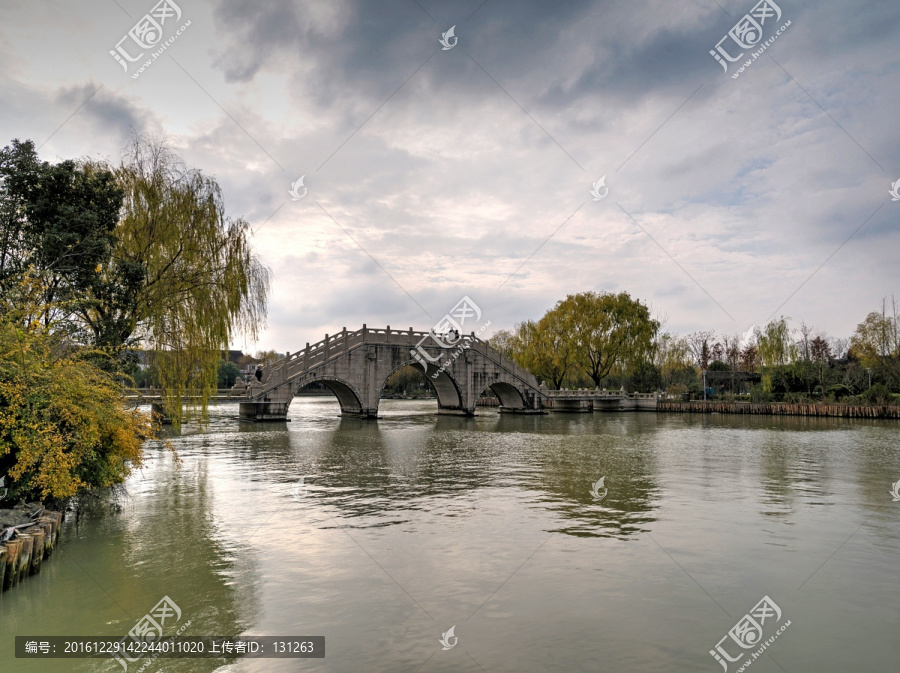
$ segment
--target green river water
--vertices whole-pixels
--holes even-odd
[[[728,632],[756,638],[747,618],[767,595],[782,614],[756,613],[764,641],[782,631],[750,667],[756,673],[885,673],[900,670],[900,504],[890,493],[900,476],[900,423],[861,420],[613,413],[512,416],[485,409],[473,418],[435,416],[435,401],[383,401],[380,421],[341,419],[335,399],[296,398],[288,424],[237,423],[233,404],[214,407],[208,428],[187,427],[171,439],[178,456],[151,445],[145,467],[128,480],[123,512],[69,515],[58,548],[39,574],[0,596],[0,672],[123,671],[116,661],[97,659],[14,659],[14,635],[123,636],[165,595],[180,607],[183,635],[326,636],[325,659],[158,659],[142,669],[145,673],[318,671],[330,673],[545,672],[711,673],[726,670],[709,652],[719,645],[738,660],[726,669],[734,673],[758,647],[742,647]],[[439,639],[454,626],[455,646],[445,650]]]

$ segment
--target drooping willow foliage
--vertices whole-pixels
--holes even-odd
[[[209,397],[215,393],[220,352],[240,335],[254,341],[265,322],[270,273],[251,249],[249,224],[226,217],[221,189],[214,179],[186,166],[180,156],[163,142],[135,136],[114,173],[125,194],[120,219],[115,230],[116,241],[107,271],[109,278],[121,281],[103,286],[83,316],[92,328],[97,345],[133,345],[148,351],[157,369],[167,412],[176,425],[183,421],[183,405],[200,411],[201,418],[205,418]]]
[[[144,441],[155,436],[158,428],[123,397],[139,348],[150,355],[163,392],[166,411],[176,424],[182,422],[185,401],[205,419],[208,400],[216,385],[221,351],[241,335],[254,340],[265,321],[270,274],[251,251],[249,225],[226,217],[221,190],[214,179],[188,167],[167,144],[136,136],[117,167],[91,160],[50,163],[39,160],[33,141],[15,141],[0,150],[0,474],[9,498],[63,497],[120,484],[141,461]]]

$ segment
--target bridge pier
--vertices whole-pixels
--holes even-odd
[[[269,421],[288,422],[287,413],[291,402],[265,402],[240,402],[239,407],[239,420],[251,422],[265,422]]]
[[[476,415],[474,410],[455,408],[439,408],[436,415],[443,415],[466,416],[472,416]]]
[[[370,419],[374,420],[378,418],[377,410],[349,410],[341,409],[341,416],[343,417],[364,419],[368,420]]]

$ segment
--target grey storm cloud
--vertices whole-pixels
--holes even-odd
[[[76,108],[83,102],[81,118],[87,121],[97,129],[103,132],[116,134],[123,145],[132,131],[139,133],[158,129],[158,125],[153,118],[153,114],[139,107],[132,99],[104,88],[92,82],[84,85],[64,88],[56,94],[56,101],[64,107]]]
[[[169,135],[191,164],[219,179],[230,214],[250,222],[260,255],[276,272],[266,347],[279,347],[360,321],[425,326],[467,293],[481,305],[496,329],[539,316],[567,293],[588,290],[628,291],[669,315],[671,329],[738,331],[762,321],[790,295],[783,312],[845,335],[897,282],[897,213],[886,191],[899,176],[900,4],[893,2],[778,2],[792,27],[736,81],[708,53],[755,0],[570,1],[290,0],[180,3],[194,25],[137,81],[124,76],[107,51],[152,3],[122,0],[119,8],[98,2],[81,6],[80,40],[68,28],[80,15],[63,5],[57,27],[28,4],[0,8],[5,24],[39,25],[46,40],[33,45],[3,28],[1,123],[7,137],[49,138],[47,156],[115,155],[132,129]],[[589,185],[605,174],[610,193],[600,204],[590,200]],[[287,188],[303,174],[310,195],[294,203]],[[460,42],[444,52],[437,39],[453,24]]]

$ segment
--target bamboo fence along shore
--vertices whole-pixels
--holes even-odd
[[[13,509],[0,509],[0,592],[11,588],[29,576],[39,572],[43,560],[50,556],[58,541],[62,514],[45,510],[42,506],[34,504],[17,506]]]
[[[764,415],[781,415],[854,418],[900,419],[900,406],[817,404],[769,403],[682,401],[673,401],[659,400],[657,407],[657,412],[692,413],[718,413]]]

